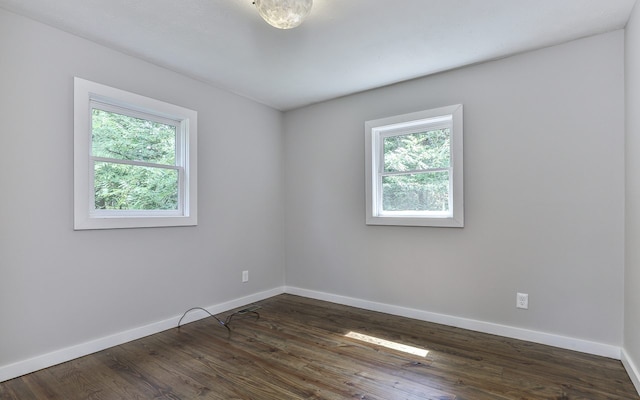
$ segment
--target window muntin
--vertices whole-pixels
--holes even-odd
[[[195,111],[88,81],[76,77],[75,81],[74,170],[75,229],[97,229],[197,225],[197,165],[196,161],[197,115]]]
[[[438,109],[380,119],[366,122],[367,224],[434,226],[463,226],[462,191],[462,105],[457,105]]]

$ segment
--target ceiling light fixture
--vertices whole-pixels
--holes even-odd
[[[275,27],[281,29],[289,29],[294,28],[301,24],[311,11],[313,0],[255,0],[254,3],[260,15],[266,22]]]

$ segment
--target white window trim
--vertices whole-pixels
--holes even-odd
[[[366,203],[366,225],[372,225],[418,226],[435,227],[464,227],[463,160],[463,106],[459,104],[450,106],[368,121],[365,122],[365,181]],[[400,133],[407,134],[412,132],[413,126],[418,131],[423,130],[424,126],[436,127],[443,122],[447,124],[451,121],[451,135],[450,196],[451,212],[439,214],[435,213],[405,212],[381,212],[379,205],[381,201],[382,191],[380,187],[380,166],[383,150],[380,144],[381,137]]]
[[[183,226],[197,225],[197,112],[189,109],[75,77],[74,82],[74,230]],[[93,159],[91,155],[91,108],[93,102],[126,109],[128,114],[143,113],[174,121],[180,128],[178,132],[176,156],[179,173],[181,208],[177,211],[110,211],[94,209],[93,174]]]

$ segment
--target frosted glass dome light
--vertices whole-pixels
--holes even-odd
[[[255,0],[254,2],[260,15],[266,22],[275,27],[281,29],[290,29],[296,27],[302,23],[304,19],[308,16],[312,8],[313,0]]]

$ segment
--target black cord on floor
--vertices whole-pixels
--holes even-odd
[[[181,322],[186,315],[191,311],[196,310],[201,310],[205,312],[210,316],[214,318],[220,324],[226,328],[230,333],[230,328],[222,321],[205,309],[201,307],[194,307],[184,312],[178,323],[178,330],[180,327]]]
[[[248,313],[250,313],[256,315],[256,319],[260,319],[260,314],[255,310],[257,310],[261,308],[261,306],[254,305],[240,310],[233,313],[228,316],[224,323],[226,325],[225,326],[229,324],[234,316],[239,315],[244,315]]]
[[[228,316],[224,322],[218,318],[205,309],[201,307],[194,307],[188,310],[183,314],[178,323],[178,330],[181,326],[181,322],[188,312],[195,310],[201,310],[205,312],[210,316],[214,318],[218,323],[226,328],[230,334],[231,330],[228,326],[234,316],[239,315],[243,315],[249,313],[256,315],[257,319],[260,319],[260,314],[256,311],[262,307],[255,305],[240,310],[233,313]]]

